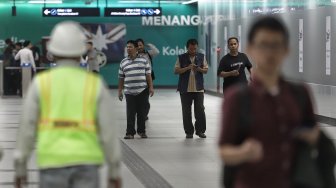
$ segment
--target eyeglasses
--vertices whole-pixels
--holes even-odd
[[[286,49],[286,47],[284,43],[254,43],[253,46],[257,49],[264,52],[266,51],[275,52],[280,52]]]

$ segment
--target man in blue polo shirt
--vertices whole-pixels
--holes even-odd
[[[134,135],[137,133],[139,134],[141,138],[147,138],[145,127],[146,108],[148,101],[148,95],[153,96],[154,92],[151,75],[151,67],[147,59],[142,57],[138,56],[137,51],[137,47],[138,45],[136,41],[131,40],[127,42],[127,49],[128,57],[122,60],[120,64],[119,75],[119,85],[118,89],[119,95],[119,99],[122,100],[123,92],[124,91],[126,97],[127,109],[127,126],[126,135],[123,139],[134,139]],[[135,129],[135,115],[137,118],[137,131]]]

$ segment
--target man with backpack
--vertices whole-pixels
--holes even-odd
[[[293,173],[296,163],[295,159],[298,149],[296,146],[298,141],[302,141],[308,145],[313,146],[318,143],[320,134],[314,114],[312,102],[307,89],[303,85],[290,83],[283,78],[281,72],[281,67],[289,52],[289,33],[285,25],[278,19],[274,17],[263,17],[252,24],[248,36],[248,44],[247,51],[255,65],[252,71],[253,80],[250,86],[240,86],[238,85],[228,89],[223,107],[223,114],[221,135],[219,141],[220,153],[225,165],[232,169],[225,168],[224,177],[224,184],[226,188],[289,188],[297,185],[293,181]]]
[[[155,45],[149,43],[147,44],[146,45],[143,39],[140,38],[136,40],[136,41],[138,45],[138,54],[139,56],[147,59],[147,60],[150,64],[152,70],[151,71],[152,82],[153,81],[155,80],[155,75],[153,69],[153,58],[159,54],[160,52],[156,47]],[[145,119],[148,120],[148,116],[150,108],[149,97],[148,95],[148,99],[146,107],[146,115]],[[145,48],[146,46],[148,49],[147,51]]]

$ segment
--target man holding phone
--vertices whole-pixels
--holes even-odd
[[[180,93],[182,108],[184,129],[186,134],[186,138],[189,139],[193,138],[194,131],[199,138],[206,138],[205,132],[206,130],[206,120],[204,108],[204,80],[203,76],[207,73],[208,69],[208,64],[204,54],[198,53],[198,41],[195,39],[189,39],[186,44],[187,52],[178,56],[175,66],[174,73],[179,75],[178,89],[177,89]],[[195,120],[195,128],[192,121],[192,117],[191,108],[193,102],[196,122]]]
[[[227,42],[230,52],[221,59],[218,69],[217,74],[220,77],[224,78],[223,89],[223,94],[227,88],[238,83],[246,83],[247,85],[247,79],[245,73],[245,69],[246,67],[250,73],[251,71],[252,65],[247,56],[247,55],[238,51],[239,46],[239,42],[238,38],[234,37],[230,37]]]

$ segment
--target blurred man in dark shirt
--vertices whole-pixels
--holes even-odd
[[[319,132],[314,115],[312,103],[308,92],[306,88],[300,84],[294,85],[302,88],[302,98],[305,98],[305,110],[303,111],[297,96],[292,89],[294,84],[284,80],[281,75],[281,67],[289,51],[289,34],[287,29],[281,21],[273,17],[263,17],[252,25],[248,37],[248,53],[255,64],[255,68],[252,71],[253,80],[251,85],[245,88],[237,85],[227,90],[223,107],[223,115],[221,136],[219,141],[220,153],[225,165],[237,167],[233,182],[233,188],[289,188],[293,187],[291,180],[291,174],[294,162],[293,158],[296,150],[295,144],[297,140],[302,140],[310,144],[314,144],[318,140]],[[240,104],[242,94],[246,96],[249,102],[248,110],[248,114],[241,114],[243,109]],[[250,119],[243,133],[241,125],[242,120],[248,116]]]

